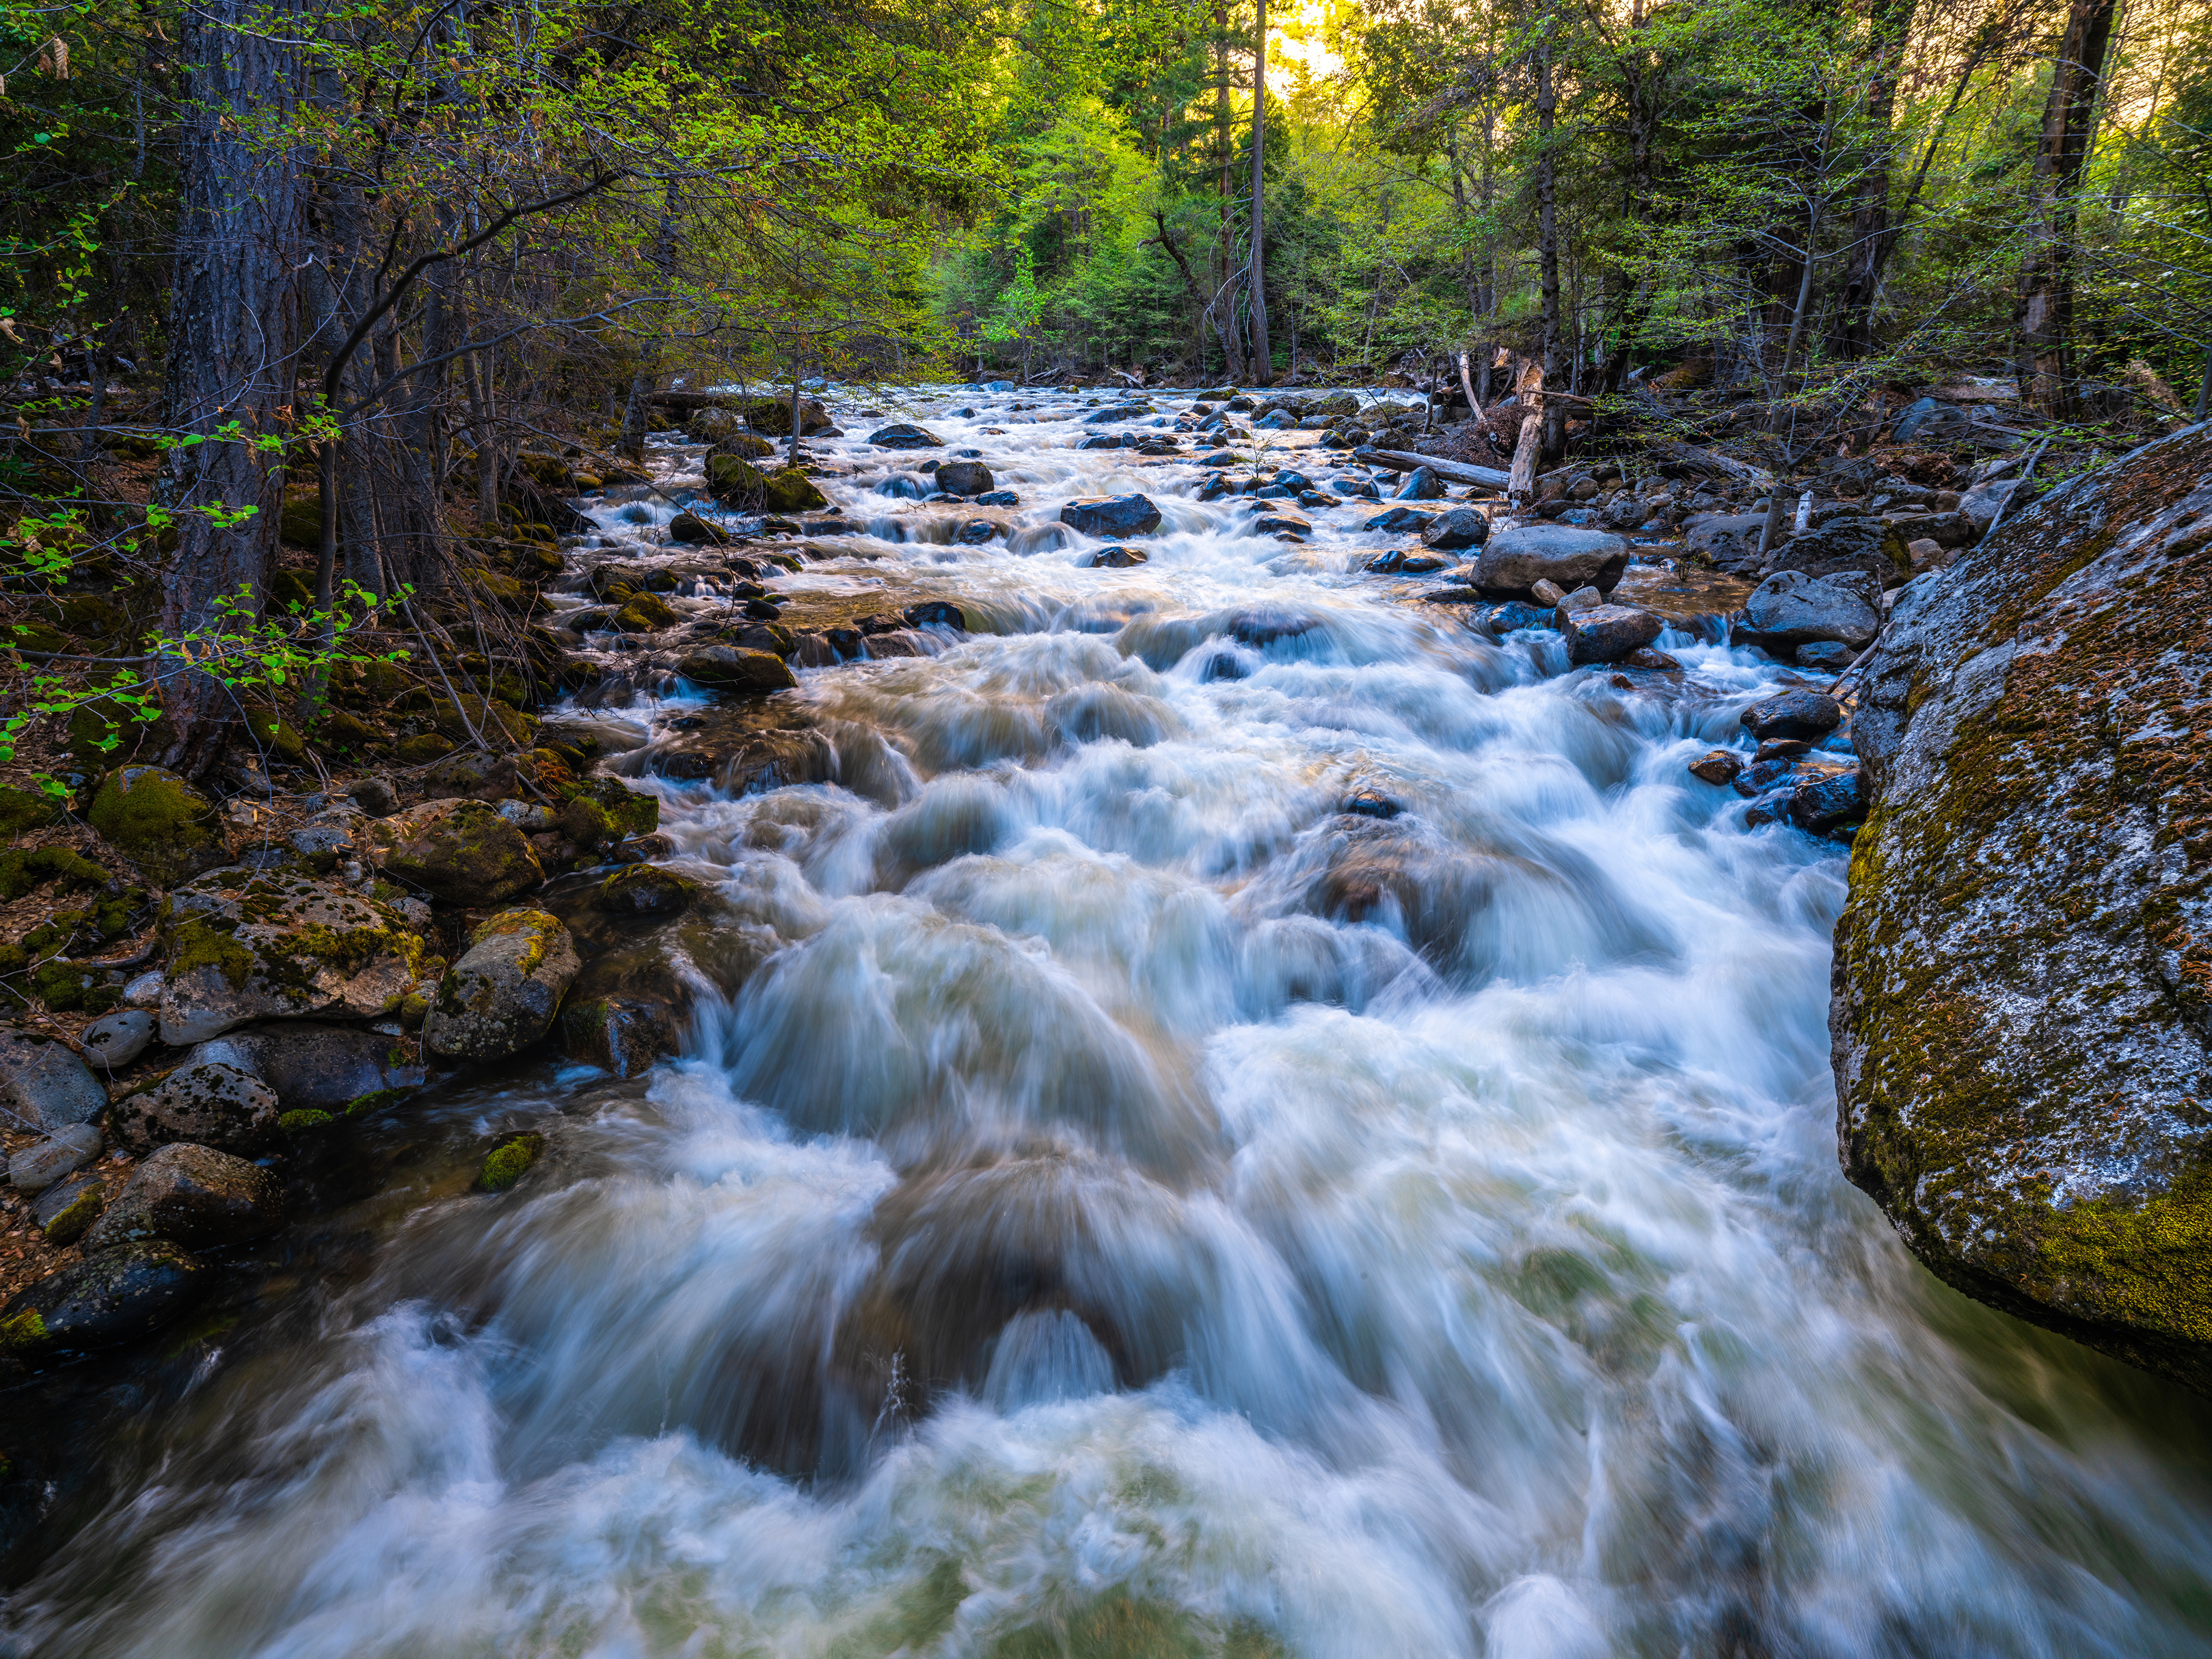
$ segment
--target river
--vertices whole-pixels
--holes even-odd
[[[739,796],[653,778],[677,867],[717,884],[720,919],[764,957],[734,1003],[708,1000],[680,1059],[626,1081],[551,1057],[445,1085],[363,1129],[360,1192],[272,1245],[259,1297],[171,1387],[136,1396],[97,1483],[51,1520],[68,1539],[4,1604],[5,1652],[42,1659],[439,1659],[463,1656],[1331,1659],[2173,1655],[2212,1651],[2212,1472],[2197,1401],[1954,1295],[1923,1272],[1838,1170],[1825,1013],[1844,852],[1788,828],[1744,829],[1746,803],[1685,773],[1783,670],[1681,627],[1661,637],[1681,676],[1567,672],[1555,635],[1480,638],[1412,581],[1365,574],[1367,502],[1316,509],[1304,545],[1247,534],[1243,502],[1200,503],[1194,462],[1079,448],[1081,399],[942,390],[812,443],[837,504],[877,532],[784,580],[795,611],[952,599],[975,630],[927,655],[804,672],[799,716],[836,733],[844,780]],[[902,413],[984,459],[1020,505],[981,514],[884,493],[918,459],[861,441]],[[1136,568],[1089,569],[1039,532],[1070,497],[1146,491],[1165,515]],[[569,713],[635,756],[703,705],[683,695]],[[465,1190],[491,1133],[543,1128],[548,1157],[511,1194]],[[657,501],[599,507],[605,556],[656,544],[672,509]],[[697,447],[657,451],[669,481],[696,477]],[[982,515],[1016,534],[963,544],[951,526]],[[1282,433],[1268,459],[1304,458],[1313,434]]]

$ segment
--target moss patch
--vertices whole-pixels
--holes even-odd
[[[177,775],[154,767],[128,766],[111,774],[100,787],[88,816],[93,829],[130,857],[154,880],[167,885],[227,860],[228,854],[215,806]]]
[[[534,1164],[542,1153],[545,1139],[542,1133],[534,1131],[520,1133],[507,1139],[485,1157],[475,1185],[483,1193],[499,1193],[510,1189]]]

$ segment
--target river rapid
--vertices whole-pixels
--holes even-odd
[[[1760,691],[1803,678],[1684,623],[1660,639],[1681,675],[1567,669],[1555,635],[1480,635],[1409,580],[1365,574],[1367,501],[1317,509],[1304,545],[1248,534],[1245,502],[1200,503],[1194,464],[1080,449],[1082,399],[953,388],[893,408],[982,458],[1020,505],[984,513],[892,495],[919,456],[868,448],[873,417],[811,442],[837,505],[874,531],[778,583],[803,605],[950,598],[975,631],[930,636],[931,655],[804,671],[793,716],[835,734],[843,780],[738,795],[651,777],[677,867],[717,886],[715,918],[763,957],[736,999],[704,998],[684,1057],[627,1081],[552,1058],[450,1082],[368,1128],[372,1190],[295,1230],[252,1309],[172,1389],[147,1395],[67,1542],[6,1600],[0,1651],[44,1659],[446,1659],[446,1656],[1340,1659],[2190,1655],[2212,1650],[2212,1487],[2199,1401],[1951,1294],[1918,1267],[1838,1169],[1825,1012],[1846,854],[1686,774]],[[1094,540],[1038,532],[1070,497],[1146,492],[1165,515],[1137,568],[1082,568]],[[680,690],[568,715],[636,757],[708,701]],[[601,506],[574,559],[659,552],[672,507],[659,500]],[[464,1190],[490,1133],[543,1128],[549,1156],[508,1195]],[[1332,479],[1292,432],[1267,458]],[[697,447],[663,447],[665,479],[696,479]],[[1013,532],[969,545],[952,529],[980,515]],[[1627,589],[1664,598],[1666,572],[1638,568]]]

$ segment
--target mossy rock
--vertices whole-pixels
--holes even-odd
[[[347,709],[333,708],[325,712],[319,724],[319,735],[325,743],[339,750],[359,750],[379,740],[380,735],[376,728]]]
[[[614,618],[616,627],[623,632],[645,633],[659,631],[676,625],[681,619],[681,614],[658,595],[649,592],[635,592],[627,599]]]
[[[471,724],[484,739],[496,743],[503,739],[509,746],[526,746],[533,739],[538,723],[536,719],[498,702],[468,693],[460,693],[458,702],[441,699],[431,702],[429,713],[439,732],[457,743],[469,739]]]
[[[228,862],[229,852],[215,806],[178,775],[156,767],[131,765],[112,773],[102,784],[87,816],[90,824],[104,839],[137,863],[151,881],[170,886]]]
[[[786,395],[742,399],[736,407],[753,432],[786,437],[792,431],[791,398]],[[800,434],[805,436],[828,430],[833,424],[823,405],[817,400],[802,396],[799,401]]]
[[[629,789],[623,781],[611,775],[599,774],[582,781],[580,786],[580,798],[587,798],[605,810],[622,836],[640,836],[653,833],[659,827],[659,798]]]
[[[507,609],[518,610],[526,608],[532,597],[532,590],[515,576],[485,568],[479,568],[470,572],[468,579],[471,586],[486,598]]]
[[[765,474],[747,460],[735,455],[716,453],[708,457],[704,469],[709,492],[718,502],[730,506],[749,506],[757,504],[763,498],[769,483]]]
[[[394,757],[404,765],[425,765],[453,752],[457,745],[453,740],[436,732],[418,734],[401,739],[394,747]]]
[[[709,455],[710,461],[714,457],[733,457],[741,460],[756,461],[773,455],[778,447],[768,439],[750,432],[732,429],[714,442]]]
[[[79,705],[72,710],[66,724],[66,745],[73,760],[86,771],[97,772],[130,762],[151,745],[159,722],[137,719],[131,706],[104,696]]]
[[[70,641],[60,630],[42,623],[25,622],[10,624],[0,624],[0,643],[11,647],[36,652],[61,653],[70,650]]]
[[[786,469],[768,478],[761,502],[766,510],[775,513],[791,513],[822,509],[829,505],[828,498],[805,474],[795,469]]]
[[[289,545],[307,550],[319,550],[320,544],[320,492],[312,492],[288,496],[282,509],[279,531],[280,539]]]
[[[244,722],[253,740],[264,751],[289,765],[305,765],[309,750],[304,739],[289,723],[268,711],[251,711]]]
[[[511,1189],[542,1155],[546,1139],[541,1133],[529,1130],[507,1137],[484,1158],[474,1188],[480,1193],[496,1194]]]
[[[73,892],[105,886],[111,878],[108,870],[69,848],[58,846],[33,849],[15,849],[0,854],[0,901],[14,901],[52,882],[59,882],[61,892]]]
[[[120,1003],[122,988],[106,982],[106,971],[87,963],[63,960],[43,963],[31,973],[31,988],[51,1011],[106,1013]]]
[[[62,822],[66,815],[62,800],[42,792],[10,787],[0,787],[0,836],[15,836]]]
[[[560,575],[566,568],[566,562],[558,547],[550,544],[524,541],[510,544],[510,562],[515,573],[525,579],[539,579]]]

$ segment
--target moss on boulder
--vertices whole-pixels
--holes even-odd
[[[447,903],[496,904],[543,882],[544,872],[529,843],[520,830],[482,801],[451,799],[429,802],[362,825],[358,839],[368,856],[392,879]]]
[[[214,805],[176,774],[157,767],[132,765],[118,769],[103,782],[87,816],[93,829],[134,861],[151,881],[170,886],[228,862],[229,852]]]
[[[783,514],[820,509],[829,506],[828,498],[805,473],[794,468],[781,471],[768,477],[762,498],[762,505],[768,512]]]
[[[1988,543],[1904,589],[1865,680],[1854,737],[1872,785],[1872,810],[1853,847],[1849,904],[1838,925],[1832,1015],[1843,1164],[1930,1268],[1966,1292],[2212,1394],[2212,1097],[2204,1091],[2204,1035],[2212,1009],[2212,426],[2166,438],[2055,492]]]
[[[443,978],[423,1027],[424,1045],[429,1051],[451,1059],[485,1061],[507,1057],[537,1042],[550,1029],[563,996],[581,966],[567,928],[550,913],[519,908],[497,915],[472,932],[468,949]]]

